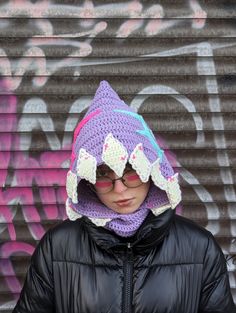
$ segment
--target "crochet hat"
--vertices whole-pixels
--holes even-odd
[[[174,209],[181,200],[181,193],[178,182],[178,173],[174,173],[173,169],[158,144],[152,132],[142,117],[120,99],[118,95],[111,87],[108,82],[102,81],[86,114],[82,121],[78,124],[74,132],[70,169],[67,175],[66,189],[68,196],[66,203],[66,209],[68,217],[73,220],[85,215],[96,225],[105,227],[114,231],[121,236],[130,236],[134,234],[145,218],[150,210],[157,216],[169,208]],[[115,172],[118,177],[122,176],[127,163],[129,163],[139,176],[142,182],[147,182],[150,178],[152,183],[147,197],[142,205],[136,212],[129,214],[120,214],[112,211],[97,199],[91,196],[83,183],[84,179],[92,184],[96,184],[96,170],[99,165],[105,164]]]

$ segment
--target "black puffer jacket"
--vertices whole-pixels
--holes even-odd
[[[48,313],[52,312],[61,313],[119,313],[124,312],[151,313],[235,313],[236,309],[230,291],[225,259],[212,234],[185,218],[175,215],[175,211],[170,209],[155,218],[151,212],[133,239],[129,242],[100,227],[93,225],[86,217],[73,222],[68,220],[48,232],[41,241],[34,254],[24,287],[13,313]]]

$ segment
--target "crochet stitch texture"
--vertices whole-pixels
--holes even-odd
[[[142,117],[120,99],[118,95],[111,87],[107,81],[102,81],[99,86],[92,102],[83,120],[79,123],[74,132],[70,170],[68,171],[66,187],[68,198],[66,202],[66,208],[68,217],[73,220],[86,215],[92,222],[98,226],[107,228],[115,232],[121,236],[132,236],[137,230],[144,220],[150,210],[156,215],[163,213],[166,209],[175,208],[181,200],[181,193],[178,181],[178,174],[174,172],[164,153],[160,148],[152,132]],[[120,178],[128,161],[131,164],[143,182],[152,181],[148,194],[145,200],[137,211],[131,214],[119,214],[106,207],[96,196],[92,195],[90,191],[84,182],[86,180],[93,184],[96,182],[96,170],[99,165],[104,164],[108,165]]]

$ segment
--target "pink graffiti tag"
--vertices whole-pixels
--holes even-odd
[[[2,223],[0,230],[2,233],[6,228],[9,235],[9,242],[6,242],[0,246],[0,256],[1,260],[0,269],[8,287],[12,291],[14,298],[19,293],[22,287],[18,279],[13,265],[10,259],[13,254],[25,253],[29,255],[33,254],[34,248],[32,245],[17,241],[17,232],[15,227],[14,218],[18,210],[21,209],[24,219],[31,234],[34,240],[40,240],[45,233],[45,229],[42,224],[42,219],[66,219],[65,210],[59,210],[60,203],[64,203],[66,198],[65,183],[66,170],[63,165],[69,158],[69,153],[70,147],[63,147],[61,153],[57,151],[44,152],[40,154],[38,160],[27,155],[20,151],[20,139],[17,133],[17,98],[13,95],[9,94],[9,84],[5,81],[0,81],[1,96],[0,115],[0,134],[1,138],[0,143],[0,184],[4,187],[0,189],[0,207],[1,205],[0,220]],[[34,186],[38,186],[40,199],[35,199],[33,191]],[[36,201],[40,202],[40,209],[35,205]],[[47,188],[50,186],[56,186],[56,188]],[[14,165],[11,163],[14,157]],[[17,152],[12,151],[17,149]]]

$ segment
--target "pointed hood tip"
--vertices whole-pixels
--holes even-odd
[[[104,86],[111,88],[111,87],[110,83],[106,80],[101,80],[99,84],[98,90],[100,87],[106,87]]]
[[[109,86],[109,82],[106,80],[104,79],[100,81],[100,85],[103,84],[108,84]]]
[[[94,98],[92,102],[92,104],[96,102],[101,100],[102,98],[111,99],[115,99],[119,101],[121,101],[120,97],[119,96],[115,90],[111,87],[110,83],[106,80],[102,80],[101,82],[100,80],[99,86],[96,91],[95,94]]]

